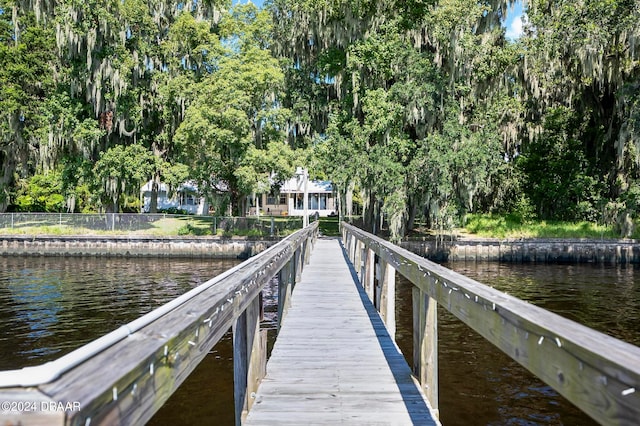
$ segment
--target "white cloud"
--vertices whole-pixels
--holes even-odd
[[[523,15],[515,17],[508,27],[507,26],[506,37],[508,39],[513,40],[517,39],[522,36],[524,23],[523,22]]]

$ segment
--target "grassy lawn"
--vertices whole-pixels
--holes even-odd
[[[107,231],[83,226],[79,224],[75,226],[32,223],[23,223],[19,226],[0,228],[0,234],[14,235],[131,235],[164,237],[181,236],[215,236],[226,237],[239,236],[259,238],[271,236],[271,217],[261,217],[259,225],[255,223],[255,218],[240,218],[236,224],[232,220],[205,216],[167,216],[158,220]],[[620,236],[610,227],[587,222],[536,221],[522,222],[510,215],[480,214],[469,214],[466,219],[466,227],[453,230],[455,234],[471,237],[496,238],[559,238],[616,239]],[[274,221],[275,229],[274,236],[281,237],[291,234],[301,227],[301,222],[287,221],[287,218],[275,217]],[[339,236],[339,217],[320,217],[319,222],[320,233],[325,236]],[[432,230],[419,228],[411,234],[414,237],[434,235]],[[639,226],[631,238],[640,239]],[[249,221],[249,226],[241,221]]]
[[[230,237],[234,236],[257,237],[271,237],[271,217],[261,217],[258,225],[255,218],[236,218],[237,223],[228,218],[215,218],[208,216],[167,216],[151,222],[128,224],[116,224],[114,230],[97,229],[79,224],[72,226],[63,224],[61,225],[30,223],[24,222],[14,227],[8,227],[0,228],[0,234],[11,235],[112,235],[150,236],[164,237],[179,236],[215,236]],[[300,228],[301,222],[278,217],[274,219],[274,236],[282,237],[291,234]]]
[[[467,218],[466,226],[459,231],[472,236],[502,238],[562,238],[615,239],[620,237],[611,227],[588,222],[533,221],[523,223],[510,215],[476,214],[469,214]],[[632,238],[640,237],[637,229]]]
[[[319,217],[319,232],[324,236],[340,236],[339,227],[339,217]]]

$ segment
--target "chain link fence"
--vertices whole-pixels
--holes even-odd
[[[79,232],[106,231],[125,233],[135,232],[143,234],[147,232],[151,234],[162,232],[175,235],[234,235],[257,236],[276,236],[285,235],[302,227],[302,217],[296,217],[228,217],[161,214],[117,213],[87,214],[63,213],[17,213],[0,213],[0,232],[20,233],[20,231],[37,230],[41,231],[45,228],[60,229],[71,229]]]

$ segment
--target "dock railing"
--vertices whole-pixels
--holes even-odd
[[[54,361],[38,366],[0,372],[0,417],[4,424],[88,425],[103,424],[143,424],[153,416],[227,331],[232,327],[234,352],[234,392],[236,425],[240,423],[253,402],[252,394],[266,373],[266,330],[260,330],[262,290],[269,281],[277,275],[279,279],[278,318],[280,323],[286,313],[292,288],[299,279],[317,235],[318,223],[315,222],[254,257],[136,320]]]
[[[341,230],[345,247],[364,288],[378,310],[391,335],[395,336],[395,271],[407,278],[413,285],[413,370],[433,408],[438,409],[437,305],[443,307],[550,386],[598,422],[605,425],[636,425],[640,416],[640,348],[599,332],[494,289],[434,263],[353,226],[342,222]]]

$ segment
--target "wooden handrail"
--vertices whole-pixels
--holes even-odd
[[[318,224],[315,222],[254,257],[239,265],[213,285],[121,340],[67,370],[58,378],[50,382],[26,387],[18,386],[6,387],[0,382],[1,419],[8,424],[67,424],[71,425],[120,424],[142,424],[150,419],[226,332],[231,327],[234,331],[234,379],[236,383],[236,423],[251,404],[251,390],[264,374],[260,367],[265,364],[264,342],[259,330],[260,294],[265,285],[282,270],[287,271],[281,276],[290,277],[290,270],[298,271],[317,234]],[[281,283],[292,284],[281,277]]]
[[[587,327],[494,289],[439,265],[343,222],[341,225],[345,247],[366,289],[371,285],[375,259],[383,266],[377,269],[396,270],[414,285],[414,372],[422,384],[433,407],[437,409],[437,331],[435,305],[442,306],[601,424],[636,424],[640,416],[640,348]],[[384,278],[378,283],[378,291],[382,292]]]

